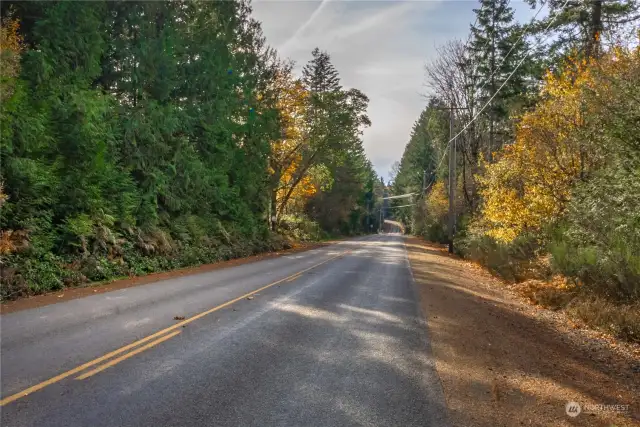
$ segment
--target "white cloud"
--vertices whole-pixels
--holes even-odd
[[[300,36],[304,34],[305,30],[315,22],[317,17],[321,14],[323,10],[328,4],[330,0],[321,0],[318,6],[311,15],[295,32],[283,45],[279,47],[280,52],[287,52],[290,45],[298,40]]]
[[[338,25],[328,31],[317,31],[311,34],[307,37],[301,37],[294,41],[297,47],[302,48],[320,41],[324,45],[331,46],[338,50],[342,50],[347,49],[355,43],[357,37],[361,41],[370,42],[369,36],[389,27],[393,27],[395,23],[401,23],[404,18],[403,15],[411,11],[415,3],[408,2],[395,4],[384,8],[376,13],[370,14],[351,13],[347,12],[346,19],[341,20],[334,20]],[[325,6],[330,3],[325,1],[321,6]],[[285,55],[290,52],[282,51]]]
[[[263,29],[269,44],[277,48],[282,56],[296,61],[298,73],[310,58],[312,49],[317,47],[328,52],[340,74],[343,86],[359,88],[370,97],[369,114],[373,124],[364,134],[365,150],[380,175],[387,178],[390,165],[401,157],[413,124],[424,107],[424,64],[434,57],[436,46],[454,38],[466,40],[470,25],[476,17],[471,10],[479,3],[471,0],[385,1],[342,1],[336,0],[314,1],[272,1],[254,0],[254,16],[263,23]],[[511,1],[512,6],[516,8],[516,16],[521,18],[531,16],[523,2]]]

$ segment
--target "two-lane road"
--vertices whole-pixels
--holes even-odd
[[[3,426],[336,426],[448,426],[442,390],[430,356],[428,339],[417,301],[402,236],[368,236],[319,249],[200,274],[178,278],[1,316],[1,421]]]

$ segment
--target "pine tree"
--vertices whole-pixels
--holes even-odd
[[[558,56],[564,56],[572,49],[576,49],[583,55],[587,57],[598,56],[600,52],[602,36],[606,33],[612,33],[626,25],[636,23],[640,20],[640,2],[636,0],[616,0],[612,1],[602,0],[551,0],[544,2],[549,11],[548,16],[533,26],[532,30],[539,34],[544,33],[555,36],[549,47],[549,55],[556,60]],[[526,1],[535,8],[542,0],[528,0]]]
[[[340,90],[340,80],[338,72],[330,61],[329,53],[321,51],[316,47],[312,52],[313,59],[303,67],[303,81],[311,93],[317,93],[334,92]]]
[[[480,0],[480,7],[474,10],[477,16],[477,23],[471,26],[471,40],[469,44],[471,72],[475,74],[476,89],[478,93],[476,98],[480,106],[490,103],[484,111],[489,123],[489,135],[488,152],[498,149],[507,139],[510,133],[507,120],[511,112],[523,103],[531,87],[527,75],[531,68],[528,64],[517,65],[527,52],[528,46],[524,38],[520,39],[523,30],[514,21],[514,12],[507,0]],[[498,89],[507,82],[499,92]]]

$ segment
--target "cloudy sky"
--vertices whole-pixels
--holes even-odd
[[[298,73],[311,56],[311,51],[316,46],[328,52],[342,79],[343,86],[359,88],[371,98],[368,112],[373,124],[364,134],[365,148],[378,173],[386,180],[392,163],[400,158],[408,140],[412,125],[424,107],[425,82],[424,65],[434,56],[436,46],[455,38],[466,40],[475,16],[472,10],[479,2],[468,0],[425,0],[421,1],[339,0],[310,1],[294,0],[253,0],[254,17],[262,22],[263,30],[270,45],[278,49],[281,56],[296,61]],[[510,5],[516,10],[516,19],[527,22],[534,13],[523,1],[513,0]]]

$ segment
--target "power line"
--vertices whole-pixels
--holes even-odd
[[[387,207],[387,209],[394,208],[398,208],[414,206],[417,204],[413,203],[415,204],[409,204],[397,206],[391,206]]]
[[[492,74],[478,90],[480,93],[484,88],[489,80],[493,77],[504,63],[511,53],[515,48],[522,40],[527,32],[523,29],[522,33],[517,41],[513,44],[511,48],[504,57],[498,66],[494,69]],[[543,2],[542,1],[541,6],[531,20],[532,23],[547,3]],[[485,46],[485,49],[488,44],[488,42]],[[569,2],[567,1],[565,5]],[[564,8],[564,4],[563,6],[562,8]]]
[[[384,197],[383,196],[382,200],[386,200],[393,199],[409,197],[414,195],[417,193],[413,192],[415,193],[408,193],[400,195]]]
[[[467,124],[454,136],[449,140],[445,146],[444,153],[436,169],[438,170],[447,153],[447,149],[452,142],[459,136],[475,121],[503,88],[527,58],[531,50],[530,48],[519,62],[511,73],[510,73],[502,84],[491,97]],[[544,31],[547,32],[559,14],[558,14],[550,20]],[[562,10],[568,4],[570,0],[566,0],[560,9]],[[545,42],[550,37],[548,36],[542,41]],[[509,51],[509,55],[512,52],[513,48]],[[508,53],[505,57],[505,61],[508,55]],[[539,13],[540,9],[534,17]]]

